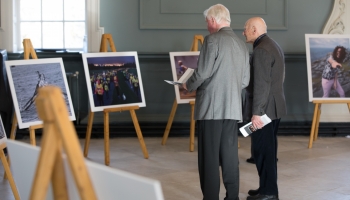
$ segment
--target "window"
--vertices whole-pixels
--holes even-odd
[[[86,34],[85,0],[18,0],[19,11],[17,16],[18,22],[18,44],[22,44],[23,39],[28,38],[30,39],[35,49],[66,49],[74,51],[79,51],[83,50],[84,44],[84,37]],[[19,49],[23,49],[23,45],[18,45]]]

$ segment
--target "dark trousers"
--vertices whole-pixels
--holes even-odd
[[[252,137],[251,138],[251,157],[249,157],[254,159],[254,149]],[[276,149],[278,149],[278,142],[276,139]],[[277,155],[277,150],[276,152],[276,157]],[[276,158],[277,160],[277,157]]]
[[[219,200],[220,182],[220,177],[219,166],[221,165],[223,181],[226,191],[226,195],[225,200],[234,200],[239,199],[239,173],[238,160],[237,121],[235,120],[197,120],[198,140],[198,164],[201,188],[203,195],[203,200]]]
[[[254,159],[254,151],[253,140],[251,136],[251,157],[249,157]]]
[[[278,195],[277,176],[277,162],[276,158],[277,154],[277,133],[279,125],[280,119],[275,119],[270,123],[264,126],[263,128],[256,131],[252,134],[252,144],[254,147],[254,157],[256,164],[257,169],[259,176],[259,193],[265,195]]]

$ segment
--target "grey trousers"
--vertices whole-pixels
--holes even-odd
[[[219,166],[221,165],[223,181],[226,191],[226,195],[225,200],[234,200],[239,199],[239,183],[238,148],[237,131],[238,129],[236,120],[197,120],[198,140],[198,164],[201,188],[203,195],[203,200],[219,200],[220,182]]]

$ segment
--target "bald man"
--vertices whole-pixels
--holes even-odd
[[[280,46],[272,39],[267,34],[267,27],[265,21],[259,17],[255,17],[248,20],[245,25],[243,33],[247,43],[253,44],[253,52],[250,61],[250,67],[251,73],[250,82],[246,89],[246,93],[244,115],[244,119],[251,122],[258,130],[252,133],[252,138],[253,152],[256,166],[259,176],[259,188],[255,190],[249,190],[247,200],[278,200],[277,171],[277,162],[276,158],[277,152],[277,133],[280,120],[286,113],[286,106],[283,85],[285,73],[284,53]],[[260,118],[264,114],[271,118],[272,122],[264,126]]]

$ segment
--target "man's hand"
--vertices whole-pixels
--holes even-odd
[[[187,89],[186,83],[183,83],[182,86],[186,91]]]
[[[261,129],[264,125],[264,124],[261,120],[261,118],[260,120],[261,116],[255,115],[253,115],[251,119],[251,121],[253,125],[256,129]]]

